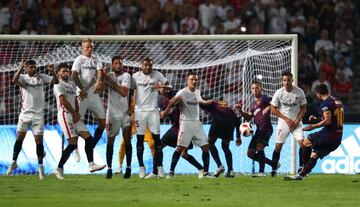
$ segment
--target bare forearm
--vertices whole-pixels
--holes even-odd
[[[271,107],[271,113],[276,116],[284,120],[285,120],[289,117],[284,116],[276,107]]]
[[[78,73],[77,72],[73,72],[72,74],[72,78],[78,88],[82,90],[83,88],[83,87],[78,76]]]
[[[21,66],[16,72],[12,80],[13,85],[15,83],[17,83],[21,73],[22,73],[23,66]]]
[[[303,105],[300,109],[300,110],[296,119],[296,122],[300,122],[304,116],[306,112],[306,105],[304,108]]]

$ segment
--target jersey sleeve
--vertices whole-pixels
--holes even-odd
[[[97,70],[99,70],[103,69],[103,64],[102,63],[96,55],[96,66]]]
[[[204,102],[203,98],[201,96],[200,90],[197,89],[195,92],[196,95],[199,101],[200,102]]]
[[[272,105],[276,107],[279,107],[280,105],[279,97],[280,93],[279,91],[276,91],[270,103]]]
[[[40,76],[43,80],[45,83],[50,83],[52,81],[53,77],[45,74],[40,74]]]
[[[22,86],[24,85],[25,81],[24,77],[25,75],[24,74],[20,74],[20,75],[18,79],[18,84]]]
[[[74,61],[73,66],[72,64],[72,69],[70,70],[75,71],[79,73],[80,73],[81,67],[81,59],[79,55]]]
[[[131,83],[130,87],[131,85],[131,89],[135,90],[136,88],[136,79],[137,73],[134,73],[131,78]]]
[[[157,71],[157,76],[158,80],[162,83],[160,84],[165,84],[167,81],[168,83],[168,81],[163,74]]]
[[[54,87],[53,91],[54,89],[54,94],[56,98],[59,98],[60,96],[65,94],[65,92],[63,88],[60,84],[55,84]]]
[[[124,75],[124,79],[122,81],[121,86],[127,87],[129,90],[131,87],[131,78],[130,74],[126,73]]]
[[[304,91],[300,89],[300,95],[301,93],[300,98],[300,106],[302,106],[306,104],[307,104],[306,96],[305,95]]]

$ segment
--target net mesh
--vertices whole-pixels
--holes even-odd
[[[133,41],[111,40],[105,41],[94,41],[94,53],[99,56],[100,60],[106,65],[111,63],[111,58],[116,55],[121,55],[124,60],[124,69],[131,73],[138,71],[142,60],[147,57],[153,58],[153,68],[164,74],[177,91],[186,85],[186,76],[189,71],[196,72],[199,76],[199,88],[203,96],[226,101],[231,105],[243,100],[244,110],[249,110],[253,101],[251,96],[250,85],[253,80],[257,80],[263,83],[263,92],[271,96],[281,85],[280,77],[282,72],[291,70],[291,40],[193,40],[189,41],[181,40],[169,40],[157,41],[145,40]],[[1,124],[16,124],[21,106],[21,98],[18,86],[11,84],[11,79],[23,59],[35,59],[40,72],[47,73],[44,66],[49,63],[58,64],[66,61],[70,66],[75,58],[81,53],[81,40],[29,41],[0,40],[0,100],[0,108]],[[46,95],[45,124],[56,124],[56,105],[51,86],[45,86]],[[92,117],[89,113],[86,117],[86,123],[93,123]],[[207,115],[202,114],[202,121],[209,121]],[[103,92],[104,103],[106,103],[107,94]]]

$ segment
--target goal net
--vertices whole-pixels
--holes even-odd
[[[282,71],[292,71],[296,78],[296,63],[297,37],[293,35],[246,35],[186,36],[7,36],[1,35],[0,41],[0,123],[4,126],[16,126],[21,106],[21,97],[18,85],[11,84],[11,80],[22,59],[32,59],[36,61],[40,73],[47,73],[45,65],[51,63],[56,65],[64,61],[71,67],[73,61],[81,52],[81,40],[90,37],[94,42],[94,52],[105,65],[111,64],[111,58],[116,55],[122,55],[124,62],[124,69],[131,73],[140,70],[140,63],[144,58],[149,57],[154,61],[153,69],[162,72],[176,91],[186,86],[186,76],[189,71],[196,72],[199,77],[199,88],[203,96],[209,97],[215,100],[223,100],[233,105],[242,100],[245,110],[249,110],[253,102],[250,85],[255,79],[263,84],[263,93],[272,96],[282,85],[280,80]],[[55,127],[60,135],[61,131],[57,126],[56,103],[51,84],[45,87],[46,100],[45,115],[45,122],[48,127]],[[246,154],[245,140],[244,146],[234,152],[235,156],[240,156],[240,161],[249,164]],[[13,139],[7,143],[6,156],[1,156],[11,159]],[[89,112],[86,117],[85,123],[91,125],[95,124],[93,117]],[[211,118],[202,112],[201,117],[205,124],[211,122]],[[107,93],[103,93],[104,107],[106,107]],[[105,155],[105,151],[99,153],[101,158]],[[282,156],[282,160],[291,158],[287,156]],[[291,172],[289,167],[285,172]],[[272,118],[275,125],[276,119]],[[3,129],[0,133],[5,133]],[[136,157],[132,161],[137,161]],[[165,119],[164,124],[168,123]]]

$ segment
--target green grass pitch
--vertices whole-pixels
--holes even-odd
[[[119,175],[114,175],[113,179],[107,181],[103,175],[65,175],[65,180],[58,180],[52,175],[47,176],[45,180],[39,181],[36,175],[10,176],[0,176],[0,207],[7,207],[14,206],[18,207],[35,206],[39,207],[62,206],[70,207],[75,206],[101,207],[120,206],[126,207],[131,206],[180,206],[184,207],[191,206],[254,206],[258,207],[265,206],[300,206],[304,207],[311,206],[360,206],[360,175],[316,175],[312,174],[303,181],[284,181],[281,175],[275,178],[270,177],[258,178],[243,175],[233,178],[199,179],[194,175],[179,175],[171,179],[163,179],[141,180],[134,174],[131,179],[125,180]]]

